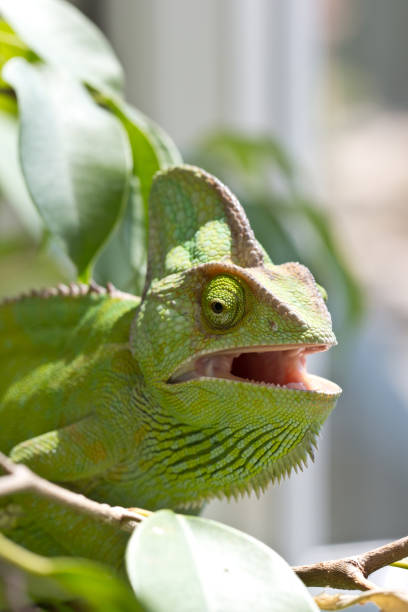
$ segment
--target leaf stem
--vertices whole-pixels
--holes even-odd
[[[0,533],[0,557],[6,561],[18,567],[23,570],[36,575],[46,576],[50,574],[53,566],[52,562],[46,558],[29,551],[13,542]]]
[[[93,266],[89,265],[82,273],[78,274],[78,281],[80,282],[88,285],[91,281],[92,275]]]
[[[401,561],[396,562],[389,564],[393,567],[395,567],[403,569],[407,569],[408,571],[408,561],[406,561],[403,560]]]

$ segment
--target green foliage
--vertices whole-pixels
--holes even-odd
[[[126,205],[126,209],[122,220],[96,262],[93,276],[99,284],[104,285],[114,279],[115,285],[124,290],[140,295],[143,288],[147,259],[146,240],[147,222],[139,182],[133,176],[129,188],[128,199]]]
[[[37,211],[33,205],[21,172],[20,166],[18,160],[18,118],[12,113],[0,112],[1,155],[0,156],[0,186],[6,200],[11,203],[17,210],[24,228],[28,235],[38,240],[42,234],[42,225]]]
[[[89,279],[88,271],[96,255],[122,215],[127,195],[131,168],[130,150],[123,128],[110,113],[96,105],[83,85],[53,68],[40,64],[29,64],[26,60],[14,58],[7,63],[2,74],[17,93],[20,119],[20,157],[22,170],[31,196],[49,232],[62,240],[72,261],[76,266],[80,278]]]
[[[108,612],[143,612],[144,608],[140,605],[126,583],[109,569],[99,564],[87,560],[71,558],[46,558],[28,551],[9,540],[0,534],[0,559],[7,561],[9,565],[17,569],[20,580],[16,580],[21,592],[16,592],[18,586],[14,586],[14,598],[24,601],[35,600],[44,604],[53,605],[57,609],[84,609],[92,611],[106,610]],[[3,608],[8,602],[0,587],[0,604]],[[7,579],[7,569],[5,565],[2,572],[0,566],[0,584],[3,573],[3,579]],[[72,602],[73,608],[64,606],[64,601]]]
[[[310,612],[318,609],[305,587],[288,565],[278,554],[257,540],[232,528],[210,520],[176,514],[167,509],[155,513],[139,526],[130,538],[127,551],[127,568],[130,581],[135,592],[146,609],[153,612],[168,612],[169,610],[203,612],[218,610],[244,612],[252,608],[258,612]]]
[[[28,49],[31,56],[35,55],[46,63],[56,66],[76,79],[103,91],[121,94],[123,90],[123,70],[109,43],[97,28],[69,3],[55,0],[35,0],[35,10],[32,0],[0,0],[0,12],[7,23],[17,35],[8,43],[9,57],[22,54],[21,49]]]
[[[103,284],[114,279],[117,287],[140,294],[143,288],[146,267],[147,251],[148,201],[152,179],[155,173],[164,168],[182,163],[181,155],[171,140],[163,130],[139,111],[130,105],[104,97],[104,101],[120,120],[127,133],[132,153],[133,163],[133,173],[125,215],[119,227],[99,259],[95,271],[95,279]]]
[[[4,66],[7,61],[13,57],[22,57],[32,61],[35,61],[36,56],[26,44],[20,39],[18,37],[8,23],[0,18],[0,66]],[[6,100],[2,101],[2,107],[8,108],[9,110],[13,110],[13,104]],[[0,77],[0,87],[3,88],[7,87],[7,83]]]
[[[62,609],[63,602],[70,602],[74,609],[103,610],[110,612],[166,612],[173,610],[184,612],[247,611],[251,606],[258,612],[313,612],[319,610],[310,594],[285,561],[275,552],[257,540],[232,528],[210,520],[176,514],[167,509],[151,515],[135,530],[129,541],[126,558],[127,571],[132,589],[109,569],[97,563],[75,558],[46,558],[28,551],[0,535],[0,560],[7,561],[8,566],[0,567],[0,605],[7,605],[6,595],[1,593],[1,577],[7,580],[7,567],[16,568],[25,579],[19,581],[21,592],[15,594],[26,600],[33,600]]]
[[[171,140],[161,129],[122,99],[122,69],[110,46],[101,33],[72,6],[60,0],[40,0],[36,5],[35,16],[29,0],[0,0],[0,12],[5,21],[0,21],[0,67],[4,64],[3,75],[7,87],[0,90],[0,125],[6,137],[0,141],[0,186],[31,236],[37,238],[42,231],[66,272],[66,258],[61,251],[61,246],[75,266],[78,278],[86,281],[93,275],[98,282],[116,281],[117,286],[139,294],[143,286],[146,258],[147,204],[152,178],[158,170],[181,162],[181,156]],[[17,155],[17,128],[20,132]],[[41,224],[33,204],[41,217]]]

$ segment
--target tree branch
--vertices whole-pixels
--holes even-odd
[[[8,474],[0,477],[0,496],[10,495],[25,491],[32,491],[55,502],[90,516],[94,519],[103,523],[112,525],[127,532],[132,532],[139,523],[152,513],[138,508],[131,509],[100,503],[48,481],[35,474],[25,465],[14,463],[0,451],[0,467]],[[293,569],[302,581],[308,586],[330,587],[334,588],[366,591],[375,588],[374,584],[368,580],[368,576],[373,572],[383,567],[400,560],[408,556],[408,536],[356,556],[295,567]]]
[[[296,573],[307,586],[329,587],[343,589],[361,590],[365,591],[377,587],[367,579],[370,574],[377,570],[401,559],[408,555],[408,536],[356,556],[340,559],[322,562],[310,565],[297,566],[292,568]]]
[[[292,568],[306,586],[328,587],[340,589],[360,590],[365,591],[376,587],[374,584],[367,580],[359,565],[355,557],[322,562],[310,565],[297,566]]]
[[[387,544],[367,552],[361,555],[362,563],[365,571],[367,575],[383,567],[399,560],[407,556],[408,556],[408,537],[405,537]]]
[[[0,467],[9,474],[0,478],[0,496],[9,495],[24,491],[32,491],[55,502],[69,507],[75,510],[93,517],[97,521],[115,526],[127,532],[132,532],[137,525],[151,513],[140,509],[129,510],[119,506],[112,506],[94,501],[82,495],[69,490],[48,481],[35,474],[25,465],[14,463],[0,451]]]

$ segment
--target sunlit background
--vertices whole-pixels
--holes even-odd
[[[281,552],[290,562],[299,563],[334,554],[333,544],[392,539],[406,535],[408,524],[407,434],[408,430],[408,285],[405,274],[408,267],[408,39],[406,34],[408,3],[403,0],[189,0],[80,0],[74,3],[104,30],[125,67],[129,100],[164,127],[184,153],[185,160],[201,164],[228,182],[239,193],[258,235],[276,263],[295,257],[308,265],[327,290],[340,347],[314,361],[313,368],[336,380],[345,391],[321,436],[316,463],[305,472],[270,488],[261,499],[251,498],[229,503],[219,500],[208,505],[205,514],[249,532]],[[5,193],[0,209],[0,293],[5,294],[63,280],[51,257],[35,246],[36,230],[33,221],[6,204],[16,195]],[[8,164],[0,160],[0,185]],[[351,545],[347,550],[364,550],[364,543]]]

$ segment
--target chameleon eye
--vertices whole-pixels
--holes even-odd
[[[219,314],[223,311],[224,307],[222,303],[218,301],[214,301],[213,303],[212,301],[211,307],[214,313]]]
[[[206,286],[202,295],[202,307],[204,316],[208,324],[212,327],[219,330],[226,330],[236,325],[243,317],[245,310],[245,292],[243,286],[238,280],[231,276],[225,275],[220,275],[211,279]]]

